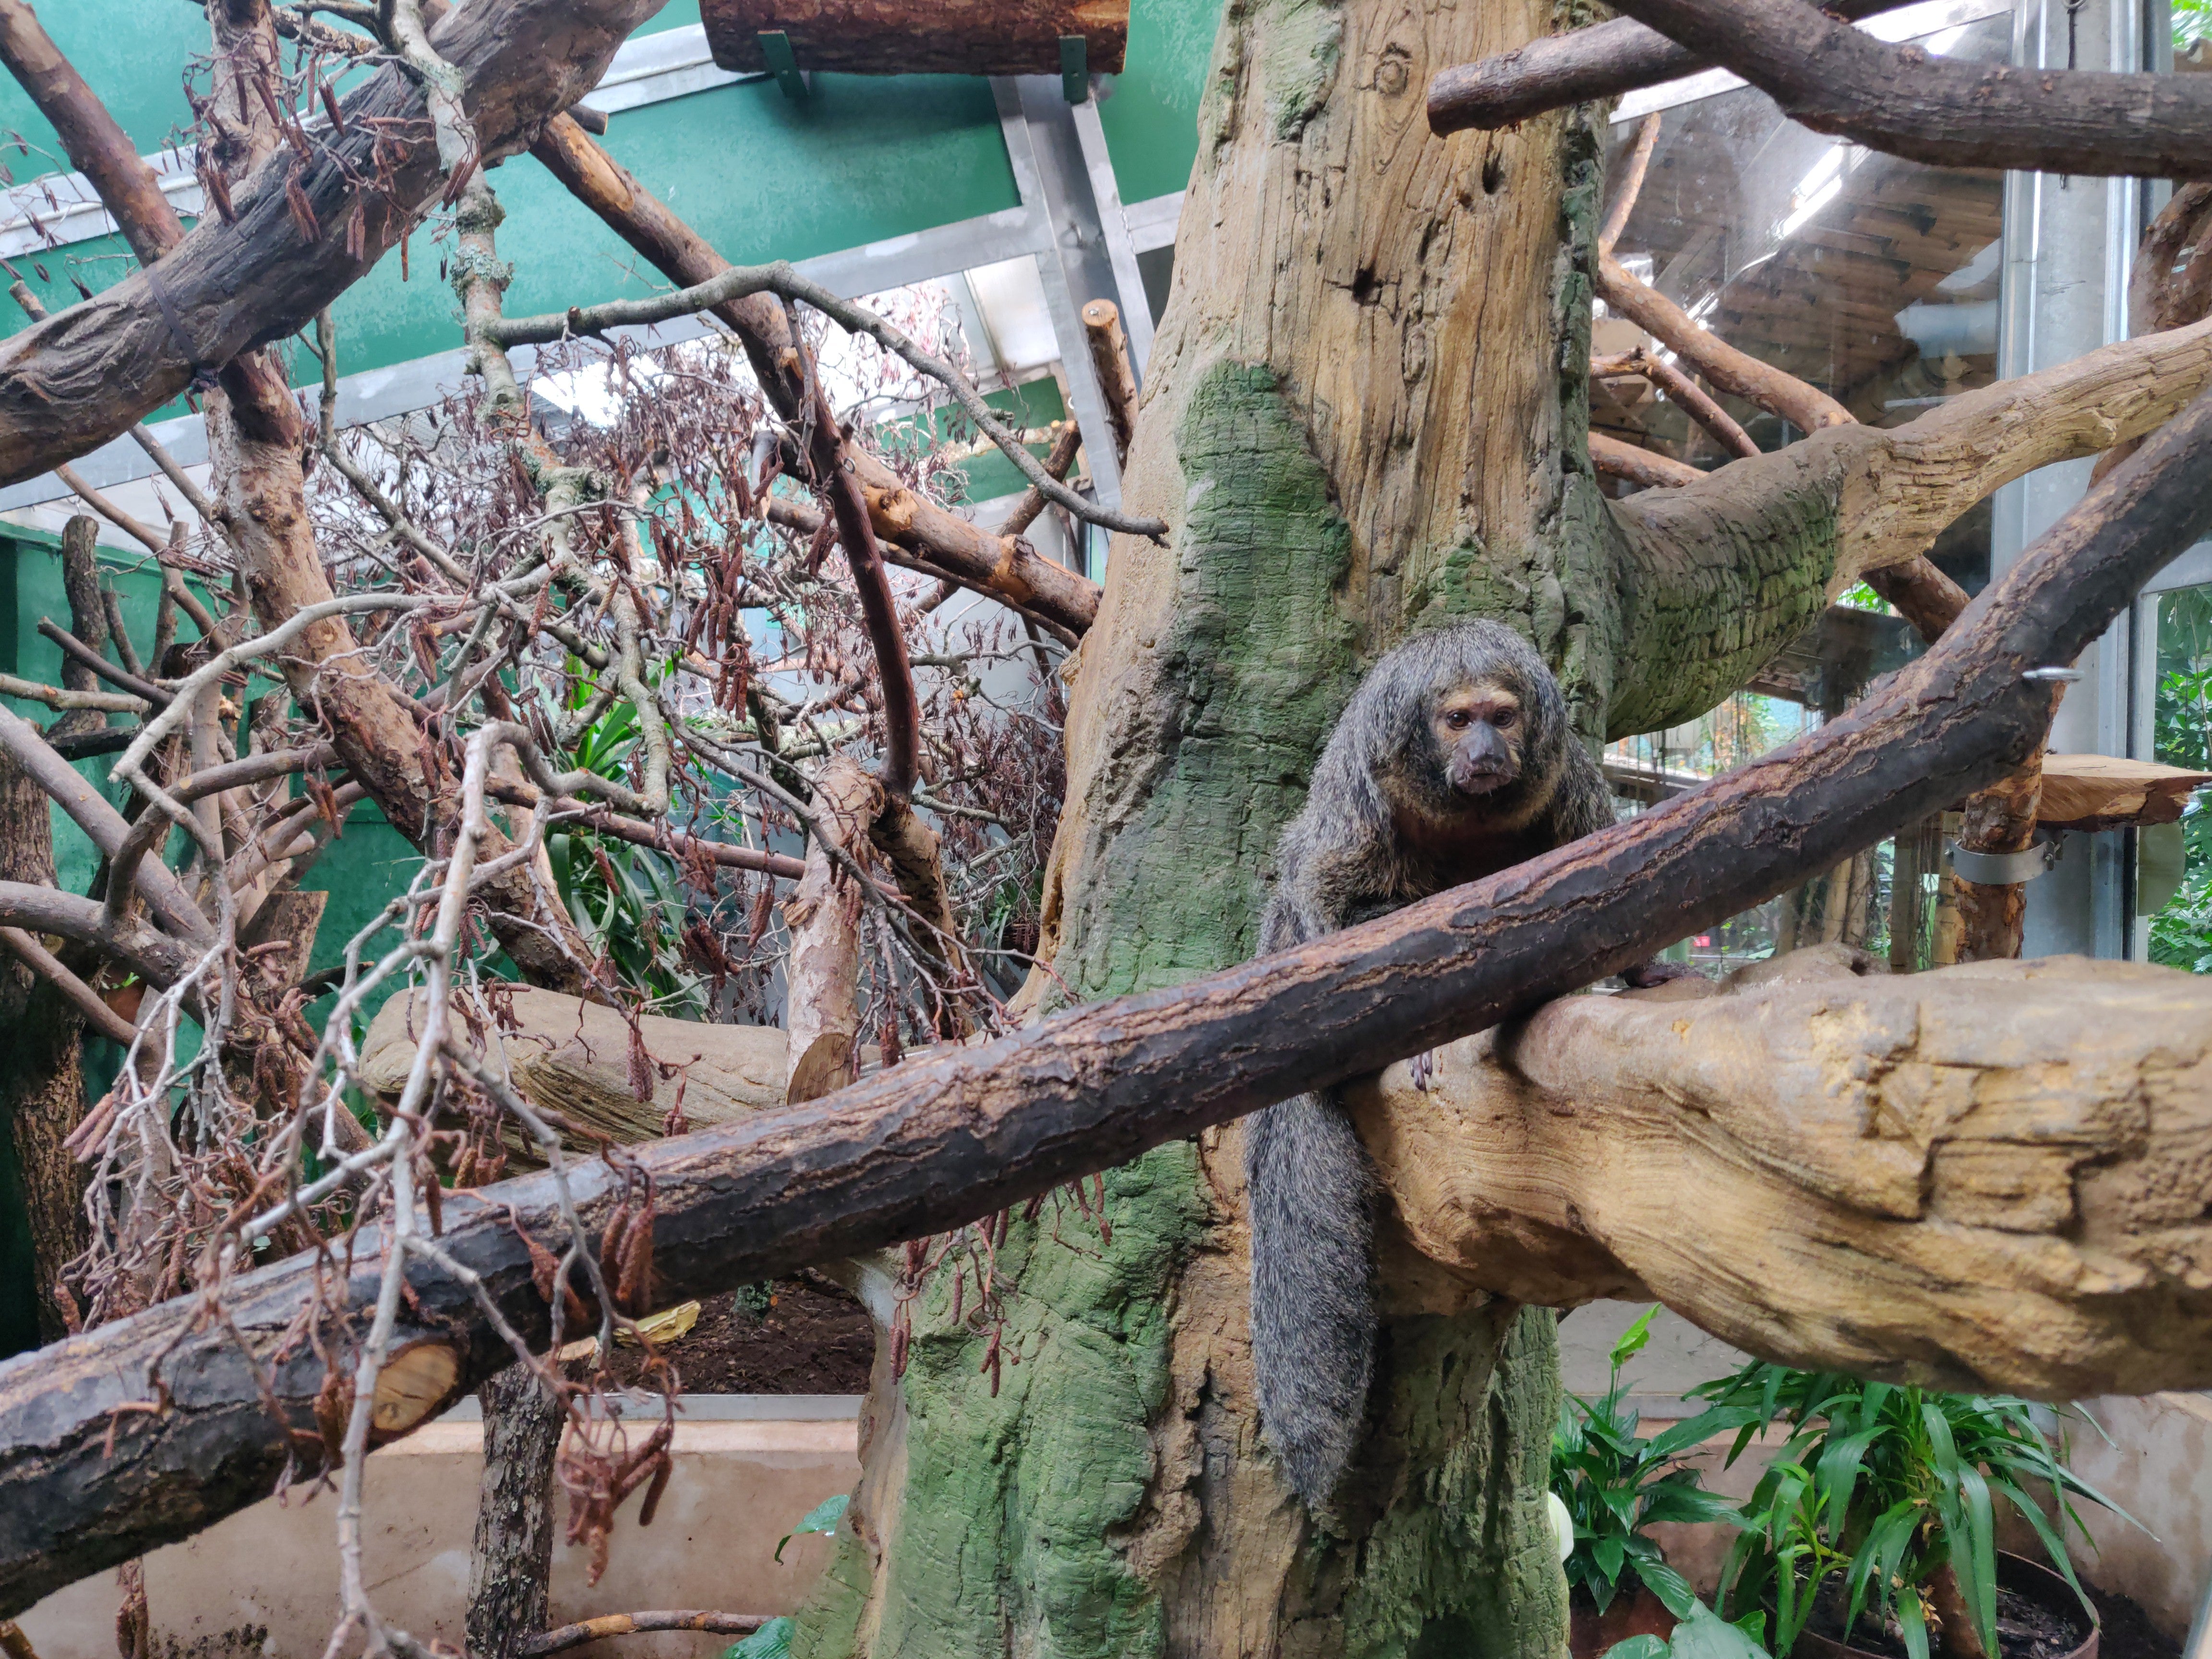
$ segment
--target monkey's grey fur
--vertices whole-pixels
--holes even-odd
[[[1613,823],[1608,792],[1597,766],[1571,731],[1559,684],[1529,645],[1504,626],[1476,620],[1419,635],[1382,658],[1352,696],[1318,760],[1305,806],[1278,844],[1279,884],[1261,925],[1261,955],[1334,932],[1540,854]],[[1315,1510],[1325,1509],[1364,1430],[1376,1334],[1370,1256],[1375,1178],[1346,1115],[1328,1095],[1306,1092],[1246,1121],[1252,1235],[1251,1333],[1263,1429],[1296,1490]],[[1483,793],[1455,787],[1438,728],[1438,705],[1484,685],[1502,689],[1518,702],[1517,774]]]

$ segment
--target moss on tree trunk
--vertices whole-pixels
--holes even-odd
[[[1322,740],[1364,667],[1409,630],[1459,614],[1493,617],[1524,632],[1557,667],[1587,738],[1702,712],[1814,615],[1833,566],[1833,490],[1784,503],[1778,538],[1680,537],[1620,521],[1598,489],[1586,455],[1589,246],[1601,201],[1599,134],[1583,113],[1440,142],[1426,133],[1420,94],[1435,70],[1516,46],[1553,25],[1537,0],[1464,0],[1403,8],[1377,0],[1229,0],[1127,483],[1129,504],[1170,523],[1165,546],[1117,540],[1098,620],[1081,648],[1068,726],[1069,801],[1047,881],[1044,946],[1059,977],[1046,1006],[1174,983],[1249,955],[1279,830],[1299,806]],[[1344,1536],[1322,1536],[1277,1478],[1253,1409],[1240,1137],[1234,1127],[1157,1151],[1105,1178],[1109,1239],[1070,1204],[1012,1229],[1000,1260],[1015,1283],[995,1395],[970,1296],[955,1328],[945,1274],[918,1297],[904,1382],[882,1361],[863,1424],[865,1478],[797,1646],[803,1656],[1450,1656],[1533,1659],[1564,1650],[1565,1596],[1543,1504],[1557,1383],[1552,1315],[1455,1292],[1396,1259],[1382,1264],[1385,1331],[1368,1439],[1340,1501]]]

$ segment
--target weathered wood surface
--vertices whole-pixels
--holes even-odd
[[[1619,9],[1759,87],[1794,118],[1817,131],[1845,137],[1867,147],[1938,167],[2021,169],[2079,175],[2199,179],[2212,173],[2212,82],[2196,76],[1987,65],[1936,56],[1918,45],[1889,46],[1797,0],[1623,0]]]
[[[1797,511],[1807,490],[1837,503],[1836,558],[1830,592],[1839,592],[1869,570],[1915,560],[1957,518],[2004,483],[2053,463],[2096,453],[2122,440],[2151,432],[2212,384],[2212,319],[2109,346],[2057,367],[1966,393],[1901,427],[1882,429],[1856,423],[1826,427],[1782,450],[1729,463],[1682,489],[1645,493],[1616,505],[1616,514],[1632,535],[1688,547],[1729,532],[1748,510]]]
[[[682,1088],[683,1115],[696,1128],[735,1122],[783,1102],[786,1035],[775,1028],[702,1024],[647,1014],[636,1018],[646,1052],[663,1064],[681,1068],[678,1078],[653,1077],[651,1098],[640,1099],[633,1079],[631,1027],[615,1009],[568,994],[518,985],[501,994],[507,1018],[470,999],[454,1022],[477,1052],[503,1051],[517,1085],[532,1104],[557,1114],[575,1133],[564,1133],[564,1144],[587,1152],[605,1139],[627,1144],[658,1138]],[[396,1098],[415,1060],[420,992],[392,997],[372,1024],[362,1047],[361,1081],[365,1088]]]
[[[1064,36],[1085,37],[1090,72],[1118,74],[1123,67],[1129,15],[1128,0],[702,0],[701,15],[715,62],[724,69],[757,73],[769,69],[758,38],[765,31],[787,34],[798,68],[864,74],[1057,75],[1061,70],[1059,41]]]
[[[2047,724],[2051,693],[2023,670],[2079,654],[2159,568],[2212,526],[2212,499],[2200,485],[2212,448],[2212,397],[2164,428],[2022,556],[1928,653],[1844,715],[1715,783],[1552,854],[1341,933],[1182,984],[1088,1006],[985,1046],[946,1048],[815,1101],[636,1148],[629,1157],[655,1178],[655,1279],[672,1302],[976,1220],[1060,1183],[1311,1087],[1328,1086],[1534,1009],[1837,863],[2005,772],[2035,744]],[[295,1448],[269,1409],[273,1402],[309,1434],[325,1370],[299,1328],[330,1264],[303,1256],[246,1275],[234,1288],[228,1328],[202,1328],[202,1306],[188,1297],[0,1364],[0,1619],[52,1589],[192,1532],[264,1494]],[[527,1338],[543,1340],[548,1324],[520,1230],[555,1237],[557,1192],[542,1174],[446,1200],[441,1244]],[[455,1346],[463,1389],[510,1363],[466,1284],[419,1267],[398,1332]],[[604,1217],[612,1197],[606,1165],[593,1162],[570,1177],[587,1221]],[[372,1300],[380,1269],[373,1234],[356,1254],[342,1298],[356,1310]],[[2145,1332],[2146,1376],[2170,1378],[2163,1336]],[[144,1412],[149,1366],[167,1388],[167,1410]]]
[[[1708,62],[1653,29],[1625,16],[1544,38],[1472,64],[1445,68],[1430,82],[1426,108],[1432,132],[1441,135],[1474,128],[1505,128],[1555,109],[1612,98],[1710,68]],[[1909,3],[1911,0],[1836,0],[1826,9],[1842,18],[1863,18]]]
[[[232,188],[236,222],[210,214],[151,269],[135,271],[94,297],[38,322],[0,345],[0,483],[19,483],[99,447],[184,391],[198,367],[213,370],[251,347],[291,335],[378,262],[445,187],[421,93],[398,65],[389,65],[343,100],[347,132],[331,136],[297,180],[317,225],[310,236],[295,217],[285,184],[295,163],[288,150]],[[432,42],[464,77],[464,100],[488,161],[526,145],[545,119],[590,91],[630,30],[658,9],[657,0],[488,0],[457,9],[432,29]],[[386,189],[377,189],[368,152],[380,143],[391,162]],[[349,253],[349,223],[357,209],[364,218],[359,254]]]
[[[2212,1370],[2212,1239],[2203,1149],[2212,1139],[2212,980],[2142,964],[2072,957],[1974,964],[1898,977],[1870,971],[1845,948],[1826,945],[1758,965],[1718,987],[1679,983],[1647,994],[1561,998],[1525,1024],[1449,1044],[1425,1093],[1401,1063],[1352,1091],[1357,1114],[1407,1242],[1455,1285],[1559,1307],[1606,1297],[1662,1299],[1713,1334],[1771,1360],[1951,1389],[2017,1392],[2047,1400],[2201,1385]]]
[[[820,837],[809,837],[805,875],[782,908],[792,942],[786,963],[786,1100],[809,1101],[842,1087],[857,1078],[860,1029],[860,919],[863,896],[856,882],[831,860]],[[841,756],[826,763],[813,781],[817,822],[847,854],[866,855],[868,825],[883,808],[886,792],[854,761]]]
[[[2042,769],[2042,792],[2035,817],[2041,826],[2082,831],[2112,828],[2125,824],[2152,825],[2179,822],[2193,793],[2212,782],[2212,774],[2130,758],[2093,754],[2045,755]]]

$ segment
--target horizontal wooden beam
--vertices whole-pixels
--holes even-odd
[[[1394,1205],[1384,1237],[1438,1271],[1395,1274],[1401,1299],[1425,1310],[1458,1285],[1562,1308],[1603,1297],[1659,1298],[1705,1330],[1772,1361],[1935,1387],[2060,1399],[2212,1386],[2212,1237],[2204,1227],[2202,1148],[2212,1136],[2212,980],[2146,964],[2069,957],[1976,964],[1893,977],[1847,948],[1830,945],[1756,965],[1723,988],[1685,981],[1640,995],[1560,999],[1522,1025],[1448,1045],[1423,1090],[1401,1063],[1352,1091],[1358,1122]]]
[[[2123,757],[2091,754],[2046,754],[2042,765],[2042,790],[2035,817],[2039,825],[2081,831],[2178,823],[2195,791],[2212,784],[2212,773]]]
[[[1059,74],[1062,68],[1060,40],[1073,36],[1085,40],[1089,71],[1117,74],[1124,65],[1129,11],[1127,0],[702,0],[701,14],[715,63],[725,70],[763,73],[775,69],[763,49],[762,35],[780,34],[787,39],[797,69],[871,75],[932,73],[979,75]]]

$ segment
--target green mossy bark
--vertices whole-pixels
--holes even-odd
[[[854,1652],[871,1592],[880,1601],[869,1652],[879,1659],[1015,1653],[1060,1659],[1121,1659],[1178,1650],[1158,1589],[1132,1571],[1119,1544],[1139,1525],[1158,1469],[1152,1426],[1170,1405],[1171,1318],[1182,1265],[1217,1220],[1193,1145],[1165,1146],[1104,1178],[1110,1238],[1064,1198],[1011,1231],[1000,1261],[1011,1279],[999,1389],[993,1395],[973,1316],[955,1326],[946,1274],[918,1299],[904,1382],[906,1476],[896,1518],[887,1520],[882,1585],[871,1584],[866,1548],[848,1536],[800,1621],[798,1659]],[[1176,601],[1158,648],[1158,690],[1119,794],[1110,869],[1056,964],[1081,1000],[1172,983],[1249,955],[1276,836],[1301,805],[1313,759],[1364,665],[1345,594],[1352,543],[1292,407],[1266,367],[1215,362],[1182,404],[1176,444],[1189,504],[1177,543]],[[1541,1496],[1556,1376],[1549,1315],[1486,1308],[1462,1316],[1396,1322],[1383,1359],[1379,1457],[1364,1480],[1360,1537],[1316,1544],[1294,1573],[1284,1651],[1392,1659],[1449,1653],[1533,1659],[1557,1650],[1565,1606]]]

